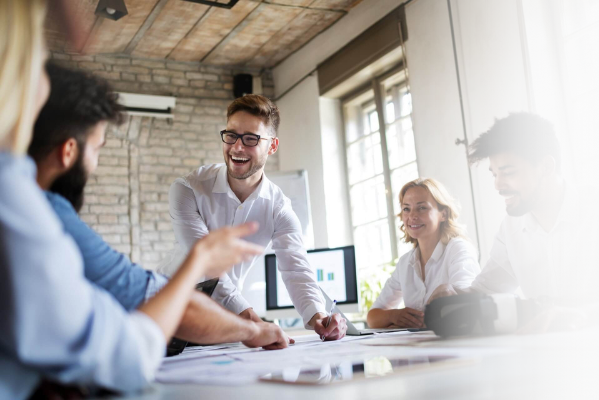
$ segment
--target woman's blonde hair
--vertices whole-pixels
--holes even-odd
[[[0,148],[9,150],[16,154],[25,154],[31,138],[37,101],[36,96],[44,60],[44,35],[43,31],[45,13],[46,9],[44,0],[0,0]]]
[[[440,225],[441,233],[441,242],[447,244],[453,238],[459,237],[467,239],[465,229],[457,221],[459,215],[458,211],[458,207],[455,200],[441,183],[431,178],[419,178],[405,184],[400,191],[399,196],[400,207],[402,210],[398,216],[403,220],[402,216],[403,212],[403,199],[408,190],[415,187],[425,188],[430,193],[437,204],[437,208],[441,211],[445,211],[446,215],[446,221],[442,221]],[[416,248],[418,243],[416,239],[411,237],[407,232],[403,222],[400,228],[404,235],[402,238],[406,243],[412,243]]]

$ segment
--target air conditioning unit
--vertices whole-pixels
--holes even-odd
[[[173,110],[175,107],[176,101],[175,97],[126,93],[119,92],[118,103],[125,107],[126,111],[129,115],[146,116],[157,118],[174,118]]]

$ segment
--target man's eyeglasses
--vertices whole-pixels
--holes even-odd
[[[269,137],[265,138],[261,138],[260,135],[249,133],[243,134],[239,134],[231,132],[225,130],[220,131],[222,141],[227,144],[234,145],[240,137],[244,146],[252,147],[257,146],[260,140],[268,140]]]

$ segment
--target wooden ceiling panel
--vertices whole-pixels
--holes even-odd
[[[93,55],[102,53],[127,54],[140,57],[184,61],[199,61],[205,64],[260,67],[272,67],[300,48],[343,16],[361,0],[240,0],[231,10],[180,0],[125,0],[129,14],[117,21],[95,16],[95,9],[99,0],[73,0],[73,8],[85,32],[86,42],[84,53]],[[50,50],[70,52],[59,22],[50,13],[46,25],[46,37]],[[49,1],[49,11],[54,7]],[[217,0],[226,3],[230,0]]]
[[[275,4],[279,4],[293,6],[299,6],[304,7],[308,6],[316,0],[272,0],[271,3]]]
[[[158,0],[127,0],[126,4],[128,11],[128,15],[116,21],[104,18],[99,18],[86,47],[85,51],[93,54],[100,53],[122,53],[127,47],[154,8]]]
[[[343,14],[339,12],[335,12],[319,10],[312,10],[306,9],[290,23],[274,36],[263,46],[252,60],[247,63],[248,66],[260,67],[265,66],[269,67],[275,64],[279,58],[279,54],[284,53],[289,54],[298,49],[297,42],[300,45],[310,40],[314,35],[307,37],[307,33],[311,31],[316,26],[323,26],[323,20],[326,20],[330,24],[328,21],[332,16],[339,18]]]
[[[362,0],[316,0],[309,6],[312,8],[322,8],[329,9],[344,10],[348,11],[358,3]]]
[[[216,46],[260,4],[256,2],[247,0],[241,0],[230,10],[212,7],[197,25],[185,36],[168,56],[169,59],[181,61],[200,61]]]
[[[48,2],[48,11],[45,23],[45,35],[48,46],[51,50],[70,51],[68,43],[64,35],[64,31],[59,21],[54,17],[58,11],[54,2]],[[71,9],[75,18],[79,21],[79,25],[83,31],[82,33],[87,37],[90,33],[94,24],[96,17],[94,13],[97,5],[97,0],[81,0],[71,5]]]
[[[276,35],[290,23],[296,17],[304,10],[300,8],[274,5],[262,3],[246,20],[232,31],[209,55],[205,60],[208,64],[223,65],[241,65],[254,58],[263,45]]]
[[[154,58],[166,58],[206,12],[210,7],[205,5],[178,0],[169,0],[132,52],[133,55],[138,56]]]
[[[277,35],[280,39],[278,45],[273,45],[271,49],[267,49],[267,44],[249,65],[259,67],[266,67],[270,68],[275,66],[296,51],[330,26],[344,15],[343,13],[330,11],[320,11],[320,17],[315,23],[310,26],[303,26],[290,27],[290,30],[284,35]],[[268,57],[263,58],[262,50],[268,51]]]

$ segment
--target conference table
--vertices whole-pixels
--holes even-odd
[[[155,383],[141,393],[126,398],[131,399],[241,399],[312,400],[321,399],[350,400],[373,399],[593,399],[599,399],[599,369],[596,364],[599,354],[599,329],[595,328],[581,331],[527,335],[512,335],[442,339],[431,333],[375,335],[341,343],[329,342],[318,345],[314,333],[298,340],[307,347],[270,352],[252,350],[249,354],[237,346],[235,359],[268,357],[273,370],[285,367],[279,363],[300,358],[307,354],[322,354],[322,363],[335,364],[330,355],[352,359],[379,355],[391,359],[404,356],[454,355],[448,362],[432,363],[417,368],[400,368],[386,375],[364,379],[356,375],[353,380],[324,384],[277,383],[255,380],[239,383],[232,374],[218,379],[192,382],[202,374],[191,373],[179,383]],[[186,362],[165,361],[165,368],[171,363],[189,368],[200,361],[186,351],[181,356],[189,358]],[[179,370],[166,368],[167,373],[160,372],[157,378],[168,381],[177,375]],[[257,364],[249,362],[246,369],[237,369],[238,373],[245,376]]]

